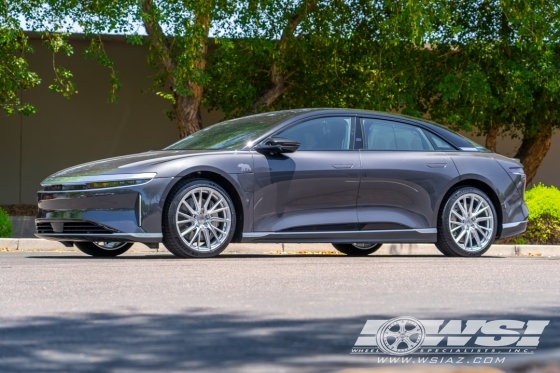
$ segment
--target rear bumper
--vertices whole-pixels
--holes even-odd
[[[94,234],[80,234],[58,233],[50,233],[46,234],[42,233],[43,234],[35,234],[36,237],[43,239],[65,242],[92,242],[96,241],[119,242],[131,242],[154,243],[162,242],[163,237],[161,233],[116,233]]]
[[[527,225],[527,220],[523,221],[508,223],[502,225],[502,230],[499,238],[504,238],[517,235],[522,233],[526,231]]]

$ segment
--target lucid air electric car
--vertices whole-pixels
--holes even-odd
[[[378,112],[338,109],[302,109],[259,114],[222,122],[208,127],[161,150],[101,160],[65,169],[46,178],[38,195],[37,237],[58,241],[93,256],[115,256],[126,252],[135,241],[154,248],[161,242],[177,257],[210,257],[218,255],[232,242],[274,243],[279,242],[331,243],[337,250],[348,255],[369,255],[385,243],[433,243],[446,256],[481,256],[496,239],[519,234],[526,229],[528,211],[524,201],[525,176],[518,160],[498,155],[439,125],[418,119]]]

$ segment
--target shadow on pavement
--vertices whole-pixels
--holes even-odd
[[[398,315],[366,315],[361,317],[303,320],[261,319],[248,315],[215,313],[202,309],[189,309],[180,314],[136,314],[98,313],[12,319],[0,318],[0,372],[147,372],[156,371],[203,372],[272,372],[283,371],[306,372],[333,372],[352,367],[370,367],[375,365],[377,357],[373,355],[350,355],[350,351],[367,319],[389,319]],[[540,350],[560,346],[560,320],[557,310],[545,310],[539,315],[518,314],[502,315],[453,315],[453,319],[550,319],[551,323],[541,338]],[[451,316],[439,315],[448,320]]]

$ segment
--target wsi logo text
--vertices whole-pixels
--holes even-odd
[[[401,356],[413,353],[428,354],[508,354],[531,353],[539,344],[541,335],[550,320],[531,320],[525,321],[508,319],[498,320],[419,320],[412,317],[398,317],[390,320],[367,320],[352,350],[353,354],[387,354]]]

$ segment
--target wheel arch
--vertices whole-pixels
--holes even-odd
[[[236,228],[231,242],[240,242],[242,238],[243,232],[245,213],[244,206],[241,200],[240,193],[233,180],[230,180],[230,177],[217,172],[205,169],[201,169],[199,170],[195,170],[178,177],[176,181],[166,194],[162,199],[160,205],[162,209],[162,225],[163,223],[164,207],[168,199],[169,198],[174,195],[175,190],[186,181],[198,179],[204,179],[212,181],[219,185],[228,193],[234,204],[236,215]]]
[[[474,187],[479,189],[483,191],[490,199],[493,205],[497,215],[498,221],[497,227],[496,238],[500,237],[502,229],[503,217],[503,213],[500,200],[496,192],[489,183],[478,179],[471,178],[467,178],[459,181],[452,185],[445,194],[443,198],[439,202],[437,210],[437,216],[438,221],[443,211],[446,202],[451,194],[458,189],[462,187]]]

